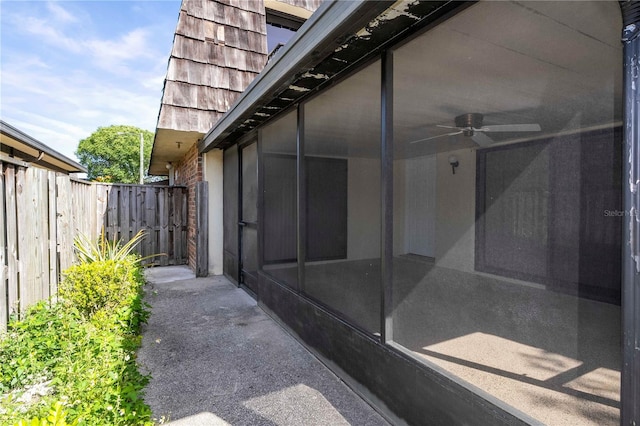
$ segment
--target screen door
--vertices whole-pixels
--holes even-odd
[[[257,294],[257,278],[258,262],[257,251],[258,247],[257,214],[258,177],[257,168],[257,145],[255,142],[241,148],[241,201],[239,218],[240,254],[240,282],[252,291]]]

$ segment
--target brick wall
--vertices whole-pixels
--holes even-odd
[[[188,263],[191,268],[195,270],[196,266],[196,217],[195,194],[195,186],[197,181],[202,181],[203,177],[202,166],[202,155],[198,154],[197,144],[194,144],[186,153],[175,168],[175,185],[186,185],[188,189],[188,228],[187,233]]]

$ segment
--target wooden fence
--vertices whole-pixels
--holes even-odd
[[[104,225],[107,237],[111,240],[129,241],[139,230],[144,229],[147,235],[140,245],[138,252],[144,257],[162,254],[142,262],[146,264],[152,263],[161,266],[187,263],[187,188],[175,186],[119,185],[109,185]]]
[[[187,188],[181,187],[97,184],[76,180],[66,175],[38,168],[3,156],[0,160],[0,201],[0,244],[4,249],[0,251],[0,331],[5,330],[9,315],[21,313],[31,304],[55,295],[61,272],[74,263],[73,240],[80,232],[95,240],[104,229],[108,238],[127,241],[141,229],[146,230],[147,235],[140,245],[138,252],[144,256],[159,253],[166,253],[145,262],[163,265],[187,263]]]

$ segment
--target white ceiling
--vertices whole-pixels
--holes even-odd
[[[444,133],[436,124],[454,125],[454,116],[476,111],[485,115],[484,124],[539,123],[543,131],[535,137],[594,127],[610,126],[622,120],[622,46],[619,40],[622,26],[619,7],[616,1],[503,2],[486,1],[477,3],[396,50],[394,56],[394,134],[397,157],[424,155],[437,151],[476,145],[463,136],[441,138],[409,146],[408,142]],[[380,110],[380,65],[378,61],[313,99],[306,105],[305,116],[307,153],[314,155],[359,156],[379,156]],[[494,134],[490,135],[497,142],[508,142],[528,135],[514,133]]]

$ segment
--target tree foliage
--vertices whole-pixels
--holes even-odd
[[[121,125],[113,125],[108,127],[100,127],[86,139],[81,140],[75,153],[80,163],[88,168],[88,179],[105,182],[120,183],[139,183],[139,155],[140,133],[143,132],[144,150],[144,171],[148,169],[154,133],[133,126]]]

